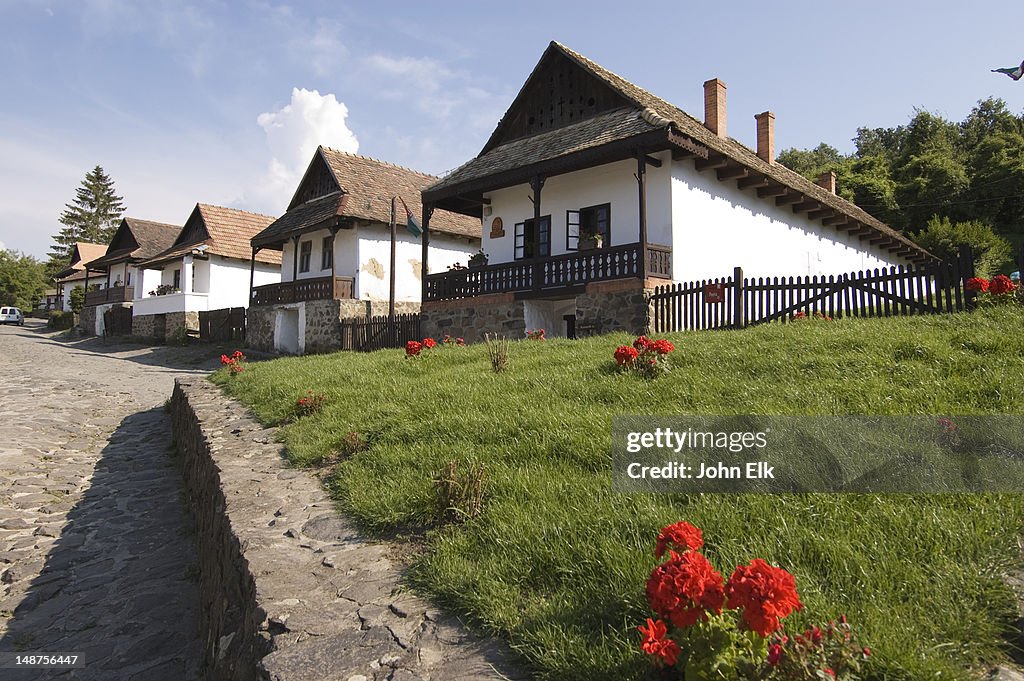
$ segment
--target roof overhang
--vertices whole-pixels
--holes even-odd
[[[586,149],[520,166],[436,189],[426,189],[422,195],[424,202],[449,211],[480,217],[482,209],[484,193],[526,183],[536,176],[551,177],[635,157],[639,154],[648,154],[669,149],[674,147],[665,129],[655,129],[648,132]]]

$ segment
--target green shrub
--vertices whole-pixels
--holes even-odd
[[[49,315],[48,324],[47,324],[49,328],[57,330],[70,329],[74,324],[74,312],[55,311],[51,311]]]
[[[988,278],[998,273],[1001,267],[1011,260],[1011,246],[1007,240],[994,232],[991,226],[981,221],[970,221],[953,223],[947,218],[939,218],[935,216],[927,224],[926,228],[914,236],[914,240],[921,246],[944,260],[956,259],[960,246],[969,246],[973,251],[976,276]]]

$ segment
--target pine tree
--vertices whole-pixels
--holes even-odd
[[[88,172],[76,192],[76,196],[73,202],[67,204],[58,221],[65,226],[53,238],[53,245],[49,254],[50,260],[48,268],[52,273],[66,266],[74,244],[80,241],[104,244],[108,243],[116,230],[124,210],[122,197],[116,195],[113,181],[100,166],[96,166],[92,171]]]

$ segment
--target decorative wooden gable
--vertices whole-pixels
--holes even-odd
[[[119,226],[107,249],[108,254],[123,250],[133,250],[139,248],[139,242],[132,233],[130,224],[127,218],[124,218]]]
[[[332,171],[325,160],[322,152],[318,148],[318,152],[314,157],[289,205],[288,210],[314,199],[336,192],[341,189]]]
[[[546,51],[480,154],[513,140],[538,134],[579,122],[617,108],[635,105],[588,71],[552,44]]]
[[[174,246],[190,244],[202,242],[211,238],[200,208],[197,204],[175,241]]]

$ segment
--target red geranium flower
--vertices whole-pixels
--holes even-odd
[[[1017,289],[1017,285],[1008,276],[1000,274],[991,280],[989,289],[993,295],[1002,295],[1013,292]]]
[[[614,354],[614,358],[619,366],[624,366],[632,363],[639,355],[639,351],[633,347],[624,345],[617,348]]]
[[[682,628],[692,625],[699,621],[707,621],[707,612],[720,613],[725,600],[722,576],[714,568],[703,554],[695,551],[689,551],[681,555],[669,550],[670,559],[653,570],[647,583],[646,593],[649,604],[656,613],[670,620],[674,626]]]
[[[648,654],[659,657],[669,666],[674,666],[681,650],[677,643],[671,639],[667,638],[667,627],[664,621],[647,618],[647,629],[642,624],[637,628],[645,636],[641,645],[642,651]]]
[[[989,283],[986,279],[978,277],[972,277],[966,283],[966,287],[968,291],[983,292],[987,292],[989,289]]]
[[[688,522],[682,521],[663,527],[659,534],[655,553],[656,557],[661,558],[668,548],[678,549],[682,552],[699,550],[704,544],[701,530]]]
[[[767,663],[771,666],[776,666],[779,662],[783,653],[783,648],[781,644],[776,643],[769,646],[768,650]]]
[[[425,338],[422,343],[422,346],[428,349],[431,349],[435,347],[437,343],[433,338]]]
[[[653,343],[650,339],[643,335],[641,335],[634,341],[633,346],[638,351],[642,352],[648,349]]]
[[[407,357],[411,357],[418,356],[422,350],[423,344],[418,341],[411,340],[406,343],[406,351]]]
[[[797,593],[793,575],[783,569],[773,567],[761,559],[753,559],[749,566],[738,566],[728,581],[726,588],[728,595],[727,607],[742,609],[741,617],[746,627],[765,638],[780,627],[780,620],[795,610],[801,610],[802,606]]]
[[[675,346],[669,340],[661,339],[653,342],[649,347],[661,355],[667,354],[675,350]]]

